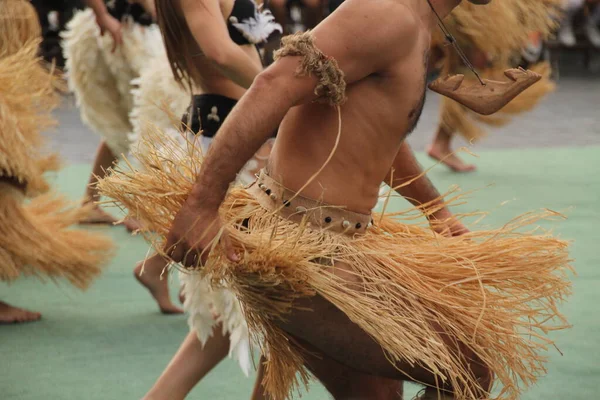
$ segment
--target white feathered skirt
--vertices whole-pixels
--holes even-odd
[[[192,133],[182,134],[179,128],[179,118],[186,110],[189,105],[191,96],[177,84],[172,73],[165,53],[157,55],[133,82],[133,109],[130,116],[133,129],[130,139],[132,153],[144,152],[144,138],[150,128],[155,133],[158,129],[179,143],[198,140],[203,152],[207,151],[212,139],[199,135],[195,137]],[[188,316],[189,329],[196,332],[201,342],[204,346],[218,323],[222,324],[223,333],[230,336],[230,357],[238,361],[243,373],[248,376],[252,367],[248,327],[236,296],[230,291],[226,289],[213,290],[208,281],[197,274],[180,273],[180,280],[185,296],[184,308]],[[185,155],[166,148],[161,150],[166,160]]]
[[[164,53],[161,34],[157,26],[143,26],[130,19],[125,19],[122,24],[122,32],[123,44],[112,53],[113,40],[110,34],[101,35],[92,10],[88,9],[77,13],[67,25],[67,29],[61,35],[64,41],[63,45],[69,88],[74,93],[80,112],[82,121],[94,131],[102,136],[113,153],[117,156],[128,153],[130,145],[130,136],[132,129],[130,114],[133,108],[132,80],[140,76],[143,70],[157,54]]]

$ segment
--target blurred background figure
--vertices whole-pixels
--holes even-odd
[[[59,34],[65,28],[66,24],[73,16],[75,11],[83,8],[82,0],[31,0],[31,4],[33,5],[37,12],[40,24],[42,28],[42,42],[40,46],[40,55],[48,62],[55,62],[57,66],[64,67],[65,61],[62,52],[61,40]]]
[[[596,48],[600,48],[600,30],[598,25],[600,24],[600,8],[598,0],[565,0],[565,15],[558,33],[557,38],[561,45],[568,47],[572,47],[578,44],[581,39],[587,40],[589,44]]]
[[[325,16],[325,11],[329,1],[327,0],[270,0],[267,5],[271,10],[277,22],[282,25],[285,33],[292,33],[301,30],[314,28]]]

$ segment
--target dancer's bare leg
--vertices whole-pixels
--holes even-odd
[[[451,141],[454,133],[447,131],[449,130],[442,125],[440,125],[433,142],[428,148],[427,152],[430,157],[441,162],[447,166],[452,170],[456,172],[462,172],[460,173],[475,171],[476,169],[475,165],[471,164],[467,164],[454,154],[451,148]]]
[[[318,377],[327,388],[331,381],[335,385],[328,389],[335,397],[337,389],[342,393],[335,399],[355,399],[344,394],[344,384],[336,384],[339,380],[354,382],[358,375],[369,376],[374,383],[383,378],[382,382],[393,380],[412,380],[436,387],[439,383],[431,372],[419,366],[401,362],[393,366],[380,345],[354,323],[339,309],[319,296],[297,300],[294,309],[285,322],[280,322],[280,327],[295,337],[310,345],[307,350],[312,353],[314,349],[317,355],[323,355],[322,359],[329,363],[327,367],[317,364],[311,366],[311,359],[307,360],[307,365]],[[465,360],[469,360],[468,367],[481,386],[469,388],[477,393],[476,399],[486,399],[493,380],[491,372],[465,344],[455,342],[453,338],[442,335],[445,344],[457,352],[461,353]],[[444,327],[432,321],[437,332],[444,332]],[[452,387],[444,386],[440,390],[452,391]],[[345,375],[352,372],[349,379]],[[342,366],[335,368],[336,363]],[[339,266],[342,271],[344,266]],[[350,283],[349,288],[354,287]]]
[[[95,203],[100,200],[100,195],[96,187],[98,180],[104,178],[106,174],[106,170],[114,164],[118,159],[113,153],[107,145],[105,141],[102,141],[98,148],[91,175],[85,193],[85,204],[91,203]],[[119,220],[102,209],[99,205],[95,205],[88,217],[80,222],[82,224],[107,224],[112,225]],[[141,229],[139,222],[128,217],[123,223],[128,231],[133,232]]]
[[[136,232],[140,230],[142,230],[143,226],[138,220],[128,217],[123,221],[123,224],[129,232]]]
[[[263,379],[265,371],[265,366],[264,364],[266,360],[263,355],[261,356],[257,373],[257,378],[256,376],[255,384],[251,398],[251,400],[267,400],[271,397],[267,395],[262,384]]]
[[[213,334],[203,347],[194,331],[190,332],[185,339],[177,352],[153,387],[145,396],[143,400],[175,400],[184,399],[197,383],[228,355],[230,343],[229,337],[222,334],[222,327],[220,324],[214,327]]]
[[[362,373],[347,367],[340,363],[323,355],[319,350],[307,343],[297,338],[295,338],[306,351],[305,358],[305,365],[311,372],[320,381],[333,397],[336,400],[402,400],[403,396],[403,381],[378,377]]]
[[[105,141],[102,141],[97,151],[91,175],[85,193],[85,203],[94,203],[100,200],[100,195],[96,187],[99,178],[103,178],[106,174],[106,170],[113,165],[117,158],[107,145]],[[116,218],[103,210],[96,204],[86,219],[81,221],[82,224],[113,224],[118,221]]]
[[[41,317],[40,313],[27,310],[15,307],[4,302],[0,301],[0,324],[17,323],[30,322],[39,320]]]
[[[167,314],[178,314],[183,313],[182,309],[174,305],[170,299],[167,275],[165,269],[168,264],[168,262],[158,254],[155,254],[148,259],[138,263],[134,270],[134,274],[136,278],[142,285],[148,289],[150,293],[156,301],[162,313]]]

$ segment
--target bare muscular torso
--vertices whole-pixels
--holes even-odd
[[[416,124],[424,104],[427,63],[431,30],[429,22],[424,19],[417,35],[417,41],[410,53],[398,57],[388,68],[352,84],[347,87],[347,100],[341,107],[341,135],[338,147],[332,159],[314,181],[301,192],[304,196],[321,200],[332,205],[342,205],[355,212],[369,213],[376,204],[380,185],[388,172],[403,140]],[[333,148],[338,132],[338,113],[336,108],[316,102],[295,107],[290,110],[281,125],[276,143],[269,162],[269,173],[292,190],[299,190],[325,162]],[[422,6],[415,6],[415,14],[423,13]],[[343,5],[330,19],[344,11]],[[318,41],[319,27],[313,32]],[[411,6],[417,2],[407,1]]]

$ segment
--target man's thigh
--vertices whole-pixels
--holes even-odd
[[[309,344],[325,356],[357,372],[382,378],[397,380],[407,380],[438,387],[439,383],[433,373],[420,366],[402,362],[392,364],[380,345],[368,334],[352,321],[337,307],[320,296],[298,299],[294,304],[294,310],[280,326],[285,331]],[[445,333],[445,328],[432,320],[432,328],[441,334],[441,338],[451,350],[462,356],[469,365],[474,375],[485,377],[489,372],[467,345],[460,343]],[[348,265],[337,263],[332,271],[337,277],[345,281],[348,296],[365,289],[361,278],[352,272]],[[486,382],[483,387],[490,386]]]
[[[324,386],[334,398],[336,400],[402,400],[403,390],[403,382],[398,380],[393,380],[365,374],[350,368],[322,354],[318,349],[296,337],[295,339],[307,352],[305,359],[305,366]]]
[[[280,326],[285,331],[309,344],[325,356],[334,360],[358,372],[385,378],[400,380],[408,379],[409,375],[420,380],[429,374],[422,370],[405,365],[394,366],[389,361],[381,347],[372,338],[335,306],[319,296],[298,300],[294,305],[294,310]],[[427,376],[426,382],[434,383],[431,376]],[[406,371],[405,375],[399,370]]]

